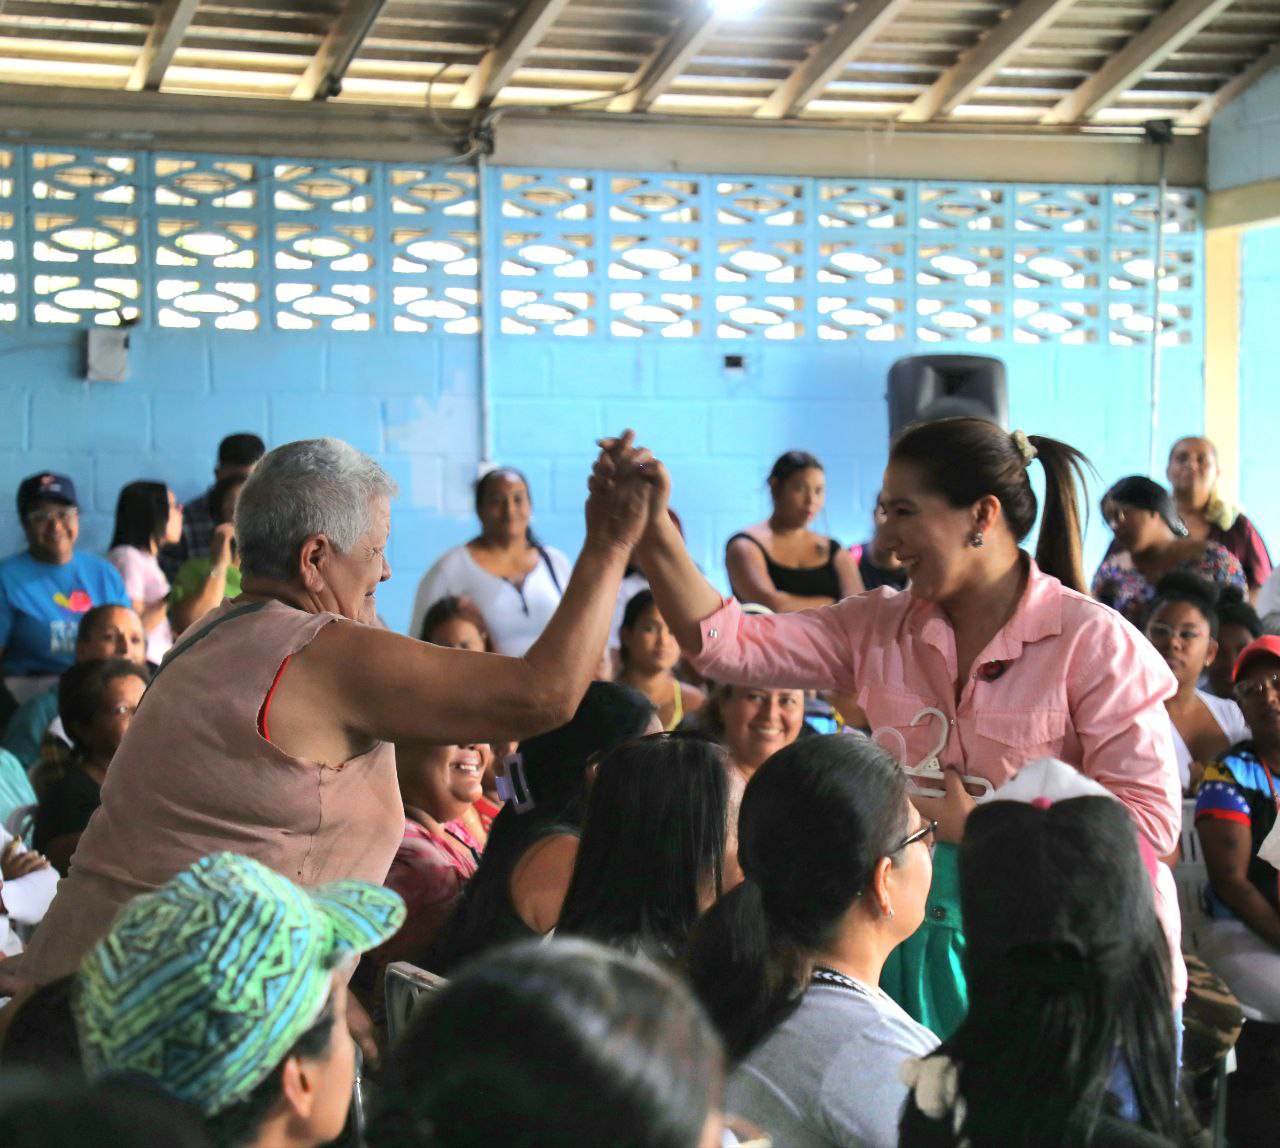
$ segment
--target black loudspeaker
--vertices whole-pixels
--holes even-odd
[[[1009,423],[1005,363],[996,357],[972,355],[922,355],[903,358],[894,363],[889,372],[887,395],[891,438],[911,423],[958,415],[970,415],[989,419],[1007,430]]]

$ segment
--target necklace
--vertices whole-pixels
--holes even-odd
[[[888,999],[886,994],[878,987],[872,988],[848,976],[826,966],[816,966],[811,975],[811,981],[844,989],[872,999],[883,1000]]]

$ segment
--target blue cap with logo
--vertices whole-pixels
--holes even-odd
[[[56,501],[75,507],[79,506],[74,482],[69,477],[51,472],[42,472],[28,477],[21,482],[17,494],[17,504],[19,516],[23,517],[41,501]]]

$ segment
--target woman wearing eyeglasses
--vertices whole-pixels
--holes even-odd
[[[726,1107],[763,1128],[777,1145],[800,1148],[897,1146],[899,1114],[907,1093],[898,1073],[905,1060],[929,1054],[939,1040],[878,988],[882,968],[891,951],[917,929],[923,919],[932,873],[933,821],[924,820],[908,800],[905,776],[891,756],[874,743],[842,734],[799,740],[770,757],[748,782],[739,814],[738,855],[744,881],[719,899],[695,929],[687,961],[694,988],[723,1037],[735,1067],[726,1090]]]
[[[1200,947],[1200,955],[1225,981],[1242,1003],[1257,1010],[1265,1023],[1280,1023],[1280,850],[1276,835],[1277,811],[1280,806],[1280,658],[1280,637],[1263,636],[1244,649],[1234,672],[1236,696],[1252,738],[1237,744],[1206,768],[1197,797],[1195,819],[1209,880],[1206,899],[1212,924]]]
[[[78,502],[74,482],[64,474],[45,473],[29,476],[18,486],[17,509],[27,541],[27,549],[0,562],[0,672],[13,699],[19,704],[53,686],[57,676],[73,664],[78,626],[84,614],[97,605],[131,605],[119,572],[103,558],[75,550],[80,526]]]
[[[1212,761],[1232,745],[1250,736],[1243,715],[1234,699],[1217,697],[1198,688],[1199,680],[1217,656],[1220,621],[1217,609],[1218,588],[1189,573],[1174,572],[1161,579],[1146,627],[1147,637],[1178,680],[1178,692],[1164,703],[1171,719],[1175,753],[1184,792],[1194,792],[1207,762]]]

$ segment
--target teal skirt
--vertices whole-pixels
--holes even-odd
[[[956,1030],[967,1012],[967,991],[962,965],[964,940],[960,909],[957,846],[941,843],[934,849],[933,876],[924,919],[920,928],[892,952],[883,970],[880,985],[909,1015],[945,1040]]]

